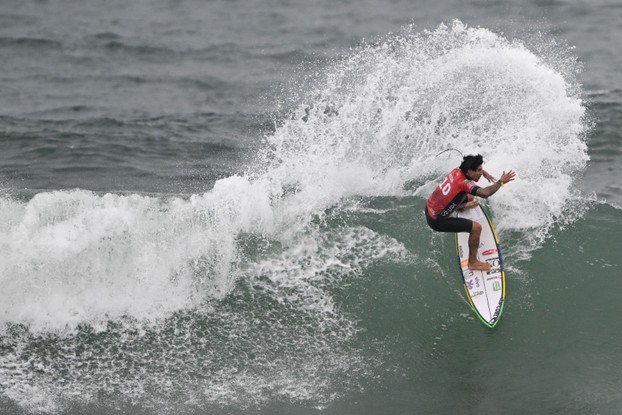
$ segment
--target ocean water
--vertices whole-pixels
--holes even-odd
[[[622,61],[617,44],[622,32],[622,6],[616,1],[402,1],[319,2],[160,0],[113,1],[11,0],[0,3],[0,414],[42,414],[618,414],[622,412],[622,242],[622,143]],[[485,327],[467,306],[451,235],[434,233],[426,226],[422,211],[426,198],[460,157],[448,148],[484,155],[486,169],[495,175],[512,168],[518,177],[486,202],[493,215],[506,261],[507,295],[501,322],[492,330]]]

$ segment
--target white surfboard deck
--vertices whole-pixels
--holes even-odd
[[[491,219],[484,209],[480,205],[457,213],[457,216],[477,221],[482,227],[482,231],[478,253],[478,259],[483,262],[491,263],[492,267],[489,271],[469,270],[467,266],[469,250],[468,241],[469,233],[456,233],[456,248],[467,297],[472,308],[476,314],[485,325],[491,328],[497,324],[502,313],[505,299],[505,274],[499,241]]]

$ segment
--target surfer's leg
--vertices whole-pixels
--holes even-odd
[[[491,265],[487,263],[479,261],[477,258],[477,254],[479,246],[482,227],[477,221],[473,221],[471,231],[470,231],[468,243],[469,243],[469,251],[468,268],[474,270],[487,270],[491,268]]]
[[[432,219],[426,210],[425,212],[428,225],[434,230],[438,232],[463,232],[467,233],[471,232],[473,221],[463,218],[457,218],[453,217]]]

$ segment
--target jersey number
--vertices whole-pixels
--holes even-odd
[[[444,196],[445,195],[449,194],[451,188],[451,184],[449,181],[449,177],[446,177],[443,181],[439,186],[439,187]]]

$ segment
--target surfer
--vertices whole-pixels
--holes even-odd
[[[499,180],[497,180],[483,169],[483,156],[479,155],[470,155],[464,156],[460,167],[451,171],[434,191],[427,201],[425,211],[427,223],[434,230],[440,232],[469,232],[469,251],[468,268],[474,270],[487,270],[491,268],[490,264],[478,260],[477,255],[482,227],[479,223],[465,218],[450,217],[454,210],[475,207],[479,203],[474,200],[474,196],[488,198],[498,191],[504,184],[514,180],[515,176],[515,171],[503,172]],[[483,188],[475,184],[483,176],[493,184]]]

